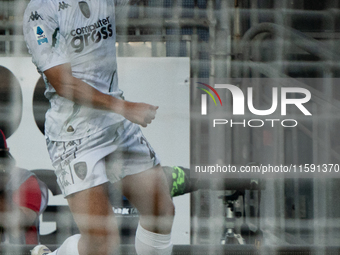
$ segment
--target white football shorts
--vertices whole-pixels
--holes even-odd
[[[52,141],[47,139],[47,146],[53,165],[56,170],[57,181],[65,197],[71,194],[97,186],[110,181],[112,183],[119,181],[126,176],[139,173],[149,169],[159,164],[160,160],[144,136],[139,126],[127,120],[125,120],[115,125],[110,126],[101,131],[84,138],[70,141]]]

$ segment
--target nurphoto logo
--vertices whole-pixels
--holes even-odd
[[[253,100],[253,88],[248,86],[246,96],[239,87],[229,84],[215,84],[215,88],[205,83],[197,82],[207,88],[197,87],[206,93],[201,95],[201,115],[208,115],[207,93],[217,106],[217,103],[213,94],[207,89],[209,89],[217,96],[221,106],[223,105],[220,96],[215,89],[226,89],[231,93],[232,99],[232,115],[239,116],[245,115],[245,102],[247,102],[248,110],[253,114],[259,116],[267,116],[275,113],[279,108],[281,116],[287,116],[287,105],[294,105],[306,116],[310,116],[312,115],[308,109],[303,105],[311,101],[311,95],[310,91],[304,88],[294,87],[272,87],[272,102],[269,109],[256,109]],[[229,123],[231,127],[238,125],[253,127],[262,127],[267,121],[273,128],[276,122],[280,122],[283,127],[295,127],[299,123],[294,119],[253,119],[240,121],[236,122],[231,119],[230,120],[224,119],[213,119],[213,126],[220,125],[224,125]],[[290,94],[299,94],[299,98],[289,98]],[[280,98],[280,104],[278,103]],[[279,94],[279,89],[280,91],[280,97]]]

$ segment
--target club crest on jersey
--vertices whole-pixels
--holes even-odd
[[[91,14],[90,11],[90,9],[88,3],[84,1],[81,1],[78,3],[81,11],[83,15],[87,18],[89,18]]]
[[[77,176],[82,180],[84,180],[87,174],[87,167],[86,162],[79,162],[74,165],[74,170]]]
[[[44,31],[45,31],[44,27],[41,25],[40,25],[33,27],[33,28],[38,44],[40,45],[44,43],[48,43],[48,40],[46,36]]]

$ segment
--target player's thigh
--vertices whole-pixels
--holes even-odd
[[[74,219],[82,235],[87,235],[96,237],[105,236],[118,236],[118,230],[116,220],[113,212],[112,207],[109,201],[108,192],[108,184],[106,183],[101,185],[84,190],[73,194],[67,197],[68,203],[71,211],[74,217]]]
[[[137,174],[129,175],[125,177],[121,180],[121,189],[123,193],[127,198],[138,210],[141,215],[150,215],[159,216],[174,215],[174,206],[171,198],[169,193],[168,186],[164,173],[159,165],[158,165],[150,169]]]

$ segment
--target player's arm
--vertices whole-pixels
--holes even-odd
[[[143,103],[135,103],[126,101],[101,92],[88,84],[77,78],[73,77],[70,63],[55,66],[43,72],[50,83],[54,88],[59,96],[64,97],[78,104],[99,109],[112,111],[123,116],[127,119],[144,127],[146,127],[155,117],[156,111],[159,107]]]
[[[145,126],[150,123],[155,117],[157,107],[142,103],[134,103],[121,100],[100,92],[86,83],[72,76],[72,72],[69,58],[67,54],[67,45],[66,40],[60,33],[57,13],[55,11],[54,1],[46,1],[42,2],[37,0],[29,4],[25,12],[24,19],[24,37],[30,52],[32,55],[32,60],[39,70],[43,71],[51,85],[55,88],[56,92],[61,96],[71,100],[78,104],[100,109],[112,111],[121,115],[133,122]]]
[[[32,225],[38,216],[38,213],[29,208],[20,206],[18,208],[20,215],[19,222],[19,226],[25,227],[30,226]]]
[[[11,211],[1,211],[0,224],[1,227],[8,228],[16,228],[14,227],[24,228],[32,225],[38,216],[36,212],[31,209],[24,207],[16,206],[12,206]]]
[[[16,219],[15,224],[20,227],[27,227],[32,225],[38,216],[41,204],[41,199],[42,199],[40,187],[37,180],[34,176],[32,176],[26,180],[19,188],[19,189],[14,192],[12,196],[13,201],[11,211],[17,214],[19,217],[11,217]]]
[[[32,225],[38,216],[39,209],[41,200],[41,195],[38,183],[34,182],[37,180],[30,179],[20,187],[19,190],[15,191],[13,195],[13,201],[10,199],[8,194],[4,192],[0,194],[0,226],[7,228],[17,228],[15,227],[24,228]],[[31,201],[28,203],[26,197],[30,197]],[[36,209],[37,211],[32,210]]]
[[[2,226],[6,228],[11,228],[16,227],[23,228],[31,226],[34,222],[38,216],[37,212],[31,209],[24,207],[20,206],[12,205],[11,211],[3,211],[0,218],[0,226]]]

